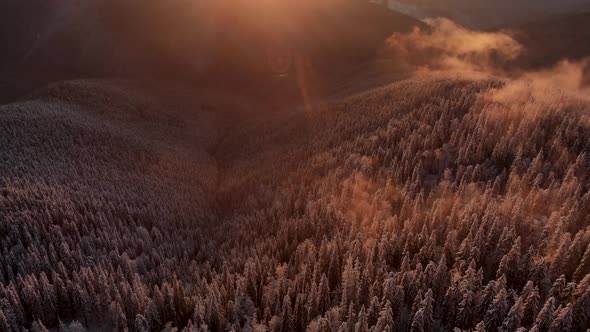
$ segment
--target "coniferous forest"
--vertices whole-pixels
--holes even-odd
[[[74,82],[54,85],[23,102],[3,106],[0,160],[3,171],[1,187],[0,324],[3,331],[60,329],[65,331],[102,330],[159,331],[163,330],[348,331],[469,331],[584,331],[590,327],[590,262],[589,103],[554,92],[536,100],[535,92],[523,100],[505,96],[511,87],[501,80],[467,80],[440,77],[411,79],[304,110],[270,112],[242,109],[247,103],[227,104],[226,112],[181,102],[178,90],[153,101],[154,95],[128,82]],[[183,112],[183,106],[200,108],[199,112]]]
[[[501,51],[455,54],[439,45],[417,50],[412,38],[425,38],[418,30],[389,39],[398,54],[384,53],[372,70],[381,73],[370,79],[371,71],[336,77],[325,95],[310,93],[312,80],[296,73],[302,98],[270,96],[273,83],[240,90],[162,80],[126,78],[79,79],[51,83],[0,106],[0,332],[17,331],[272,331],[347,332],[422,331],[582,332],[590,329],[590,114],[589,65],[563,61],[558,73],[545,71],[515,75],[488,69],[498,64],[510,68]],[[434,49],[439,60],[426,70],[402,69],[399,61],[429,61],[412,56],[416,50],[431,55]],[[456,30],[470,38],[498,39],[510,50],[514,40],[502,35],[477,35],[440,20],[444,35]],[[479,73],[459,74],[457,65],[478,69]],[[572,89],[571,77],[584,81]],[[380,66],[398,60],[395,68]]]

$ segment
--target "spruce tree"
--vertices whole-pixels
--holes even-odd
[[[391,306],[391,304],[388,300],[385,305],[382,309],[380,313],[378,321],[375,328],[376,332],[389,332],[395,330],[395,324]]]

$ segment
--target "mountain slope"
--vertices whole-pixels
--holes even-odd
[[[161,331],[167,325],[190,329],[196,325],[213,331],[252,329],[322,330],[354,325],[385,326],[392,323],[401,331],[423,323],[435,330],[458,328],[496,330],[505,323],[530,328],[536,323],[565,330],[590,328],[585,318],[590,291],[588,273],[590,190],[589,177],[590,103],[555,90],[538,90],[534,85],[494,80],[467,80],[441,77],[411,79],[325,103],[273,112],[252,101],[226,104],[227,94],[207,101],[189,87],[160,91],[133,82],[69,82],[50,87],[26,101],[1,107],[0,184],[0,323],[11,328],[84,324],[88,329]],[[467,321],[457,313],[467,311],[463,298],[478,304]],[[515,324],[509,307],[524,305],[521,321]],[[559,315],[535,320],[545,310],[559,310]]]

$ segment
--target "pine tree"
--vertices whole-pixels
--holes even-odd
[[[492,279],[486,286],[483,291],[483,294],[480,295],[475,310],[476,318],[480,319],[484,318],[486,312],[493,302],[496,295],[496,282]]]
[[[566,296],[566,291],[565,293],[566,286],[566,282],[565,275],[561,275],[556,279],[551,288],[549,294],[554,297],[556,301],[556,305],[557,305],[561,304]]]
[[[444,291],[447,287],[448,277],[446,256],[444,254],[439,261],[435,271],[432,283],[432,292],[433,290],[435,300],[439,300],[444,294]]]
[[[305,296],[303,293],[299,293],[296,298],[295,305],[293,312],[294,319],[295,325],[296,330],[300,330],[305,328],[307,320],[306,312],[305,307]],[[252,303],[252,315],[254,315],[255,308]]]
[[[354,304],[350,303],[346,317],[347,318],[345,323],[347,332],[354,332],[356,321],[356,315],[354,309]]]
[[[563,271],[563,266],[566,260],[569,248],[572,242],[570,233],[565,233],[562,238],[560,247],[557,250],[557,252],[552,261],[549,270],[552,276],[555,277],[561,274],[562,269]]]
[[[455,283],[448,288],[448,289],[444,297],[444,301],[442,309],[444,315],[443,320],[448,327],[454,327],[455,325],[457,313],[457,307],[461,300],[461,295],[458,287]]]
[[[334,248],[331,253],[328,271],[329,288],[331,289],[335,289],[339,282],[340,272],[341,267],[339,257],[337,253],[337,248]]]
[[[166,283],[162,286],[163,291],[162,306],[160,309],[162,310],[162,320],[168,322],[174,322],[177,316],[176,308],[174,300],[174,294],[173,289],[170,284]],[[182,307],[178,307],[181,309],[182,311]]]
[[[514,331],[521,326],[521,321],[523,316],[524,310],[524,306],[520,297],[519,296],[509,311],[507,316],[502,325],[502,331],[510,332]]]
[[[283,300],[283,304],[281,318],[282,319],[281,324],[283,328],[283,331],[289,332],[290,331],[294,331],[294,319],[292,311],[291,302],[289,295],[286,295]]]
[[[318,303],[320,315],[326,312],[330,307],[331,300],[330,296],[330,292],[329,283],[327,276],[323,273],[320,282],[318,293]]]
[[[404,298],[405,300],[405,295],[404,290],[402,286],[398,285],[397,287],[396,285],[394,292],[393,301],[391,301],[392,305],[392,310],[394,319],[399,316],[402,309],[405,305]]]
[[[342,296],[341,309],[343,313],[345,313],[350,303],[356,303],[356,291],[358,287],[359,283],[359,279],[358,262],[354,265],[352,256],[349,256],[342,274]]]
[[[54,322],[57,318],[56,314],[57,304],[57,297],[55,293],[54,288],[51,284],[44,271],[39,275],[39,284],[38,286],[40,295],[43,300],[43,313],[44,321],[49,323]]]
[[[583,255],[583,257],[580,263],[574,273],[573,278],[574,281],[579,281],[583,279],[584,277],[590,273],[590,245],[588,245]]]
[[[375,328],[375,332],[381,332],[394,331],[395,327],[394,319],[392,311],[391,303],[388,300],[381,310],[377,324]]]
[[[554,297],[550,297],[545,303],[543,307],[537,316],[535,322],[535,324],[539,331],[543,332],[548,331],[551,326],[553,320],[555,301]]]
[[[318,327],[317,331],[320,332],[329,332],[333,329],[331,329],[329,321],[325,318],[321,318],[318,322]]]
[[[419,309],[414,315],[414,317],[412,321],[410,331],[413,332],[422,332],[427,331],[425,328],[424,313],[423,309]]]
[[[533,324],[535,320],[537,314],[539,310],[540,302],[540,297],[538,287],[534,285],[531,281],[528,281],[524,288],[523,287],[522,297],[524,297],[524,305],[522,323],[523,326],[529,326]]]
[[[192,320],[190,320],[186,323],[188,324],[182,329],[182,332],[196,332],[196,328],[193,325]]]
[[[476,325],[476,326],[474,331],[477,332],[487,332],[485,325],[486,324],[482,321],[480,322]]]
[[[366,310],[364,306],[362,306],[360,311],[358,315],[358,320],[355,326],[354,332],[369,332],[368,318],[367,315]]]
[[[114,320],[114,324],[115,328],[119,331],[123,331],[127,329],[128,328],[126,315],[125,314],[122,309],[121,305],[117,302],[113,301],[110,305],[109,307],[110,317]]]
[[[521,278],[521,272],[519,269],[519,265],[521,258],[521,240],[519,236],[515,241],[509,252],[505,255],[502,258],[499,265],[496,276],[499,277],[505,274],[508,280],[511,285],[518,284]]]
[[[255,306],[252,300],[245,290],[241,286],[237,292],[237,296],[235,300],[235,310],[234,314],[236,315],[237,322],[239,326],[249,325],[254,316],[255,312]]]
[[[590,329],[590,287],[586,286],[586,288],[579,289],[576,293],[576,300],[573,305],[572,312],[574,319],[574,326],[579,330],[586,330]],[[584,278],[584,280],[579,284],[582,285],[583,281],[586,280],[590,281],[590,274]]]
[[[144,316],[148,323],[149,329],[150,330],[160,330],[161,328],[161,323],[159,314],[157,309],[153,300],[150,299],[146,307]]]
[[[306,315],[310,320],[315,318],[318,314],[318,308],[319,304],[318,291],[317,283],[314,281],[312,281],[311,291],[310,292],[307,299],[305,306]]]
[[[37,321],[34,321],[31,327],[31,331],[34,332],[49,332],[49,331],[40,320],[35,320]]]
[[[424,327],[426,331],[432,331],[434,322],[434,303],[433,292],[430,288],[426,293],[422,302],[421,306],[423,311]]]
[[[572,330],[572,324],[573,320],[572,311],[572,307],[569,303],[567,306],[558,311],[551,325],[550,330],[551,332],[570,331]]]
[[[136,332],[149,332],[150,330],[149,324],[147,320],[143,315],[139,314],[137,314],[135,319],[134,326]]]
[[[486,327],[490,330],[497,330],[501,327],[502,323],[505,318],[508,307],[506,290],[503,287],[498,293],[486,313],[484,320]]]
[[[0,331],[5,332],[7,332],[11,330],[9,322],[1,308],[0,309]]]
[[[394,278],[392,277],[388,277],[390,278],[385,279],[383,283],[382,289],[382,293],[381,302],[384,303],[389,300],[389,301],[393,301],[394,296],[395,292],[396,282]]]
[[[463,328],[468,329],[474,324],[474,317],[475,319],[474,311],[476,303],[476,298],[474,293],[469,288],[464,295],[462,300],[459,304],[459,309],[457,315],[457,325]]]
[[[372,326],[376,325],[378,320],[381,309],[380,303],[378,298],[375,295],[372,300],[369,307],[367,314],[368,326]]]
[[[414,299],[412,303],[410,320],[411,319],[413,319],[413,315],[421,308],[421,306],[423,299],[423,293],[422,289],[418,289],[418,290]]]

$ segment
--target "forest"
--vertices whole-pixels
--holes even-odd
[[[222,112],[206,106],[212,94],[205,91],[194,106],[193,92],[174,88],[158,97],[149,87],[125,81],[83,81],[55,84],[22,102],[1,106],[0,185],[0,330],[5,331],[80,331],[85,330],[176,331],[584,331],[590,327],[590,171],[590,104],[582,98],[525,84],[515,99],[513,83],[498,79],[474,80],[432,75],[405,80],[348,97],[288,111],[261,110],[240,100],[228,101]]]
[[[245,30],[225,36],[231,47],[202,55],[216,61],[197,66],[189,50],[200,50],[214,39],[169,41],[177,29],[191,29],[191,11],[175,17],[176,8],[154,1],[142,11],[134,11],[137,0],[123,4],[116,12],[108,0],[75,16],[38,10],[39,20],[22,26],[6,19],[1,39],[14,47],[0,61],[7,68],[69,68],[66,76],[49,76],[34,82],[14,71],[28,93],[11,93],[0,106],[0,332],[161,331],[341,332],[448,331],[557,332],[590,330],[590,62],[583,40],[588,33],[573,34],[571,26],[581,26],[588,14],[529,25],[534,34],[469,30],[446,18],[421,21],[365,3],[361,15],[355,6],[346,7],[346,19],[334,14],[329,21],[302,15],[299,28],[291,31],[299,44],[288,73],[247,76],[248,69],[257,72],[266,43],[276,37]],[[5,3],[3,8],[14,9],[13,21],[20,22],[40,1]],[[136,45],[129,42],[141,22],[153,22]],[[219,75],[204,83],[191,70]],[[227,55],[241,54],[236,64],[227,63]],[[110,21],[109,30],[94,29]],[[263,27],[272,20],[256,20]],[[125,71],[147,75],[125,76]]]

